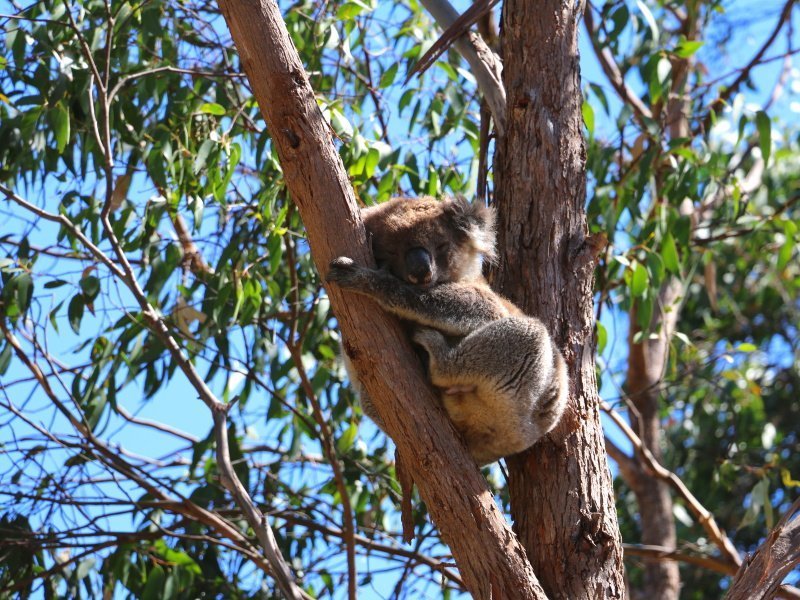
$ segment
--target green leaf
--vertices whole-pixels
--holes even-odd
[[[69,282],[62,280],[58,279],[46,282],[43,286],[46,289],[52,289],[60,287],[67,284]]]
[[[6,343],[3,348],[0,352],[0,375],[4,375],[8,369],[12,356],[12,350],[10,344]]]
[[[613,26],[609,28],[608,35],[611,40],[618,38],[619,34],[623,31],[630,21],[630,14],[629,10],[625,4],[620,4],[618,8],[612,12],[609,18]]]
[[[216,144],[217,143],[209,139],[202,143],[193,163],[193,173],[197,176],[205,166],[210,153]]]
[[[654,287],[658,287],[664,279],[666,272],[664,263],[661,257],[656,252],[648,252],[646,258],[648,273],[650,274],[651,284]]]
[[[648,286],[649,279],[649,275],[647,270],[643,264],[636,262],[634,268],[633,275],[631,281],[630,289],[633,297],[638,298],[644,294]]]
[[[147,581],[141,596],[142,600],[162,600],[165,577],[165,573],[162,567],[157,565],[151,569],[147,579]]]
[[[399,62],[393,62],[389,67],[383,74],[380,79],[379,86],[381,88],[386,88],[391,86],[395,79],[399,66]]]
[[[203,456],[208,450],[211,447],[214,440],[214,432],[213,426],[207,437],[194,444],[192,452],[192,457],[189,468],[189,473],[194,472]]]
[[[58,320],[58,315],[63,305],[63,300],[49,312],[49,320],[54,330],[57,334],[59,333]]]
[[[87,404],[86,409],[86,413],[87,421],[91,430],[95,430],[96,427],[102,415],[108,399],[106,394],[94,392],[96,393]]]
[[[753,488],[750,495],[750,505],[737,529],[741,529],[756,523],[757,519],[759,513],[768,506],[771,508],[769,497],[769,480],[763,477]]]
[[[278,270],[280,268],[283,255],[283,245],[282,236],[272,233],[268,236],[267,245],[270,268],[270,273],[274,275]]]
[[[22,273],[15,278],[16,292],[16,300],[20,313],[24,313],[26,312],[33,294],[33,283],[31,275],[28,273]]]
[[[185,552],[171,548],[162,540],[156,540],[152,546],[157,555],[173,565],[177,565],[188,569],[196,575],[202,574],[202,570],[195,560]]]
[[[348,428],[341,437],[337,440],[336,445],[338,453],[343,454],[347,452],[353,445],[357,436],[358,427],[352,422]]]
[[[249,489],[249,465],[242,452],[237,434],[235,425],[231,423],[228,428],[227,433],[231,462],[232,461],[235,473],[245,488]]]
[[[664,237],[662,241],[661,256],[668,271],[676,275],[680,275],[680,263],[676,246],[675,241],[671,234],[667,233]]]
[[[68,109],[60,102],[51,112],[57,148],[57,152],[62,153],[65,149],[70,137],[70,121]]]
[[[653,43],[657,43],[659,39],[659,31],[657,23],[652,13],[645,3],[641,0],[637,0],[636,3],[650,29],[651,37]]]
[[[201,105],[199,109],[201,113],[209,114],[219,116],[225,116],[226,112],[223,106],[217,103],[206,103]]]
[[[82,294],[78,294],[73,297],[68,306],[68,319],[71,327],[76,334],[80,334],[80,324],[83,316],[84,308],[84,300]]]
[[[365,158],[364,173],[367,178],[372,177],[380,159],[380,152],[375,148],[370,148]]]
[[[337,12],[337,20],[352,20],[364,11],[370,8],[363,3],[356,1],[347,2],[340,7]]]
[[[640,328],[643,335],[649,335],[651,331],[651,322],[654,306],[653,295],[649,295],[641,297],[637,301],[637,323]]]
[[[777,267],[779,271],[783,271],[790,262],[796,246],[794,238],[797,231],[797,226],[792,220],[785,220],[783,223],[783,228],[785,239],[779,251],[778,256]]]
[[[610,105],[604,89],[600,85],[593,83],[589,83],[590,88],[602,106],[606,114],[606,115],[610,115]]]
[[[695,54],[704,44],[704,42],[692,40],[692,41],[687,40],[682,35],[680,40],[673,53],[680,58],[688,58]]]
[[[649,90],[651,97],[651,101],[656,102],[664,95],[668,88],[668,84],[671,72],[671,64],[669,60],[664,57],[653,57],[647,66],[649,86]]]
[[[337,109],[331,109],[329,113],[331,125],[336,133],[341,136],[348,138],[352,137],[354,132],[354,128],[346,117]]]
[[[606,347],[608,336],[607,331],[605,327],[601,322],[597,321],[596,323],[597,335],[597,350],[598,354],[602,354]]]
[[[595,118],[594,111],[590,104],[585,100],[582,105],[582,111],[583,119],[590,137],[594,134],[595,124]]]
[[[425,192],[427,195],[435,197],[439,195],[440,191],[440,182],[438,174],[434,167],[431,165],[428,171],[428,179]]]
[[[658,60],[656,68],[657,81],[663,86],[668,80],[670,76],[672,69],[671,62],[666,58],[663,57]]]
[[[771,123],[767,114],[763,110],[756,112],[756,125],[759,136],[759,144],[764,162],[766,165],[768,163],[771,151]]]
[[[403,109],[409,105],[417,96],[417,91],[413,89],[410,89],[403,93],[398,103],[398,113],[402,114]]]
[[[96,562],[94,558],[89,558],[79,562],[75,572],[75,576],[77,580],[81,580],[87,576]]]
[[[789,263],[795,248],[794,240],[787,238],[781,247],[778,254],[777,268],[781,271],[784,270]]]
[[[80,286],[83,292],[86,297],[86,301],[92,301],[97,297],[100,291],[100,280],[94,276],[90,275],[80,279]]]

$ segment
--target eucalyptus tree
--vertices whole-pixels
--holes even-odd
[[[164,0],[1,3],[4,50],[0,60],[0,201],[6,222],[0,233],[0,399],[3,410],[0,505],[0,594],[181,597],[453,596],[515,590],[533,597],[713,597],[773,590],[798,559],[779,545],[796,534],[789,519],[797,492],[798,294],[798,133],[787,120],[798,94],[794,1],[749,9],[713,1],[586,4],[508,1],[493,15],[490,1],[473,4],[477,30],[463,35],[446,3],[280,2],[279,23],[299,57],[290,81],[257,79],[265,57],[244,49],[264,42],[263,33],[236,34],[236,4]],[[384,352],[386,363],[366,365],[387,409],[408,407],[390,428],[399,450],[363,416],[337,359],[339,336],[333,314],[359,329],[353,344],[404,345],[391,323],[322,285],[319,274],[334,246],[360,248],[354,208],[400,194],[465,194],[498,207],[501,261],[490,275],[496,288],[547,323],[571,365],[572,408],[557,431],[528,452],[478,474],[427,397],[423,381],[400,384],[415,360],[410,352]],[[302,85],[305,117],[280,85]],[[418,459],[431,447],[435,471],[427,474]],[[470,509],[474,517],[457,536],[458,518]],[[305,125],[313,120],[318,138],[309,148]],[[761,544],[750,570],[739,566]],[[613,491],[605,449],[617,473]],[[604,440],[597,408],[608,415]],[[758,41],[742,51],[747,34]]]

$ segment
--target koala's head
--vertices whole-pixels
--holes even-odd
[[[473,279],[481,274],[482,260],[495,260],[495,211],[480,204],[472,204],[461,198],[450,198],[440,201],[427,197],[417,199],[396,198],[380,205],[362,210],[362,216],[372,244],[373,253],[378,266],[389,270],[394,276],[416,285],[428,285]]]

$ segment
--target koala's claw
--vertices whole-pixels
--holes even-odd
[[[354,265],[354,261],[350,258],[345,256],[341,256],[332,260],[329,267],[340,266],[348,267]]]
[[[357,268],[353,260],[348,257],[340,256],[331,261],[329,265],[329,270],[326,276],[326,282],[340,283],[351,277]]]

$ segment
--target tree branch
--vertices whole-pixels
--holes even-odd
[[[700,556],[688,554],[672,549],[661,546],[633,544],[623,544],[623,548],[626,556],[639,556],[651,559],[675,561],[690,564],[704,568],[714,572],[726,575],[734,575],[737,571],[737,567],[729,562],[706,556]]]
[[[472,18],[479,19],[482,13],[477,9],[485,6],[486,2],[477,2],[461,16],[448,0],[421,0],[421,4],[425,7],[444,32],[441,37],[411,72],[409,78],[417,71],[423,71],[452,43],[468,63],[493,116],[498,135],[504,136],[506,127],[506,93],[502,81],[502,64],[500,59],[489,47],[478,33],[463,30],[470,26]],[[470,13],[474,9],[477,14]]]
[[[705,531],[727,559],[737,566],[741,565],[741,557],[733,544],[724,532],[720,529],[713,516],[698,500],[685,485],[679,477],[661,465],[621,415],[606,403],[602,402],[601,407],[628,438],[642,458],[644,465],[657,477],[668,482],[678,493],[682,497]]]
[[[494,502],[491,493],[421,372],[418,362],[398,324],[371,302],[331,286],[327,292],[347,344],[345,348],[389,433],[410,469],[445,543],[449,544],[468,590],[479,600],[502,596],[529,599],[545,597],[524,551]],[[329,125],[323,118],[305,72],[276,3],[266,0],[245,3],[220,0],[220,5],[280,159],[286,184],[306,228],[313,259],[323,277],[331,260],[345,254],[363,265],[372,263],[350,180],[332,142]]]
[[[718,114],[722,109],[728,100],[738,91],[741,86],[749,77],[751,72],[760,62],[765,53],[773,44],[784,24],[789,18],[793,7],[797,0],[787,0],[781,12],[777,22],[772,32],[760,49],[756,53],[750,61],[740,72],[736,79],[719,94],[718,98],[713,101],[709,107],[709,112],[703,122],[703,127],[707,131],[711,123],[712,115]]]
[[[800,562],[800,498],[798,498],[768,535],[753,555],[748,557],[741,566],[725,598],[729,600],[759,600],[773,598],[783,580]]]
[[[620,470],[620,474],[627,484],[632,488],[639,484],[641,477],[641,469],[639,464],[634,458],[630,457],[623,451],[606,435],[605,440],[606,449],[609,455],[617,464]]]
[[[155,498],[172,507],[173,511],[186,517],[199,521],[237,544],[237,551],[243,553],[267,574],[274,574],[274,568],[271,562],[266,561],[255,551],[247,537],[229,522],[216,514],[193,503],[187,498],[182,498],[178,501],[171,498],[159,487],[147,480],[147,476],[143,476],[138,468],[121,459],[119,452],[110,448],[96,437],[84,420],[73,415],[55,393],[41,368],[27,355],[17,339],[7,328],[4,319],[0,318],[0,331],[11,346],[16,356],[34,376],[45,394],[67,419],[79,435],[87,440],[85,452],[93,455],[109,468],[122,475],[145,490]],[[10,402],[8,406],[13,413],[46,436],[64,446],[68,444],[25,418]],[[298,588],[298,598],[309,600],[309,596]],[[228,466],[230,461],[228,453]]]
[[[37,207],[20,197],[1,183],[0,191],[10,200],[46,220],[60,224],[77,239],[128,288],[141,308],[145,323],[152,332],[165,346],[172,358],[198,393],[200,398],[211,411],[216,425],[220,414],[226,411],[228,407],[218,400],[170,332],[159,312],[150,303],[135,277],[131,266],[114,233],[106,211],[101,216],[106,236],[122,265],[122,269],[106,254],[96,246],[64,215],[56,215]],[[291,571],[283,558],[263,515],[255,508],[248,494],[234,474],[233,487],[229,487],[253,530],[257,532],[279,587],[288,598],[295,600],[303,597],[303,593],[290,577],[285,576]],[[223,475],[233,473],[226,437],[224,445],[217,445],[217,461]],[[75,426],[85,433],[89,429],[84,424],[76,422]],[[106,205],[109,205],[114,188],[107,190]],[[47,380],[42,376],[40,383],[44,386]],[[51,392],[49,396],[55,399],[55,395]],[[0,326],[6,327],[0,319]]]
[[[247,491],[235,472],[232,465],[228,442],[227,413],[234,404],[226,405],[218,404],[213,411],[214,429],[220,473],[220,480],[222,484],[231,494],[258,538],[268,561],[272,566],[272,575],[285,595],[291,600],[299,600],[305,596],[295,582],[288,565],[282,557],[273,532],[267,522],[265,515],[258,510]]]
[[[342,503],[342,529],[345,541],[348,573],[348,600],[357,600],[357,572],[355,550],[355,519],[352,507],[351,497],[347,487],[341,463],[334,444],[333,433],[322,413],[319,401],[314,391],[313,386],[303,365],[301,350],[302,339],[296,340],[293,333],[291,339],[287,342],[287,346],[301,381],[301,385],[312,408],[312,414],[319,428],[320,440],[324,452],[333,472],[334,481]],[[294,298],[293,309],[297,307],[298,298]],[[294,273],[294,263],[289,267]],[[293,263],[293,251],[289,254]],[[297,290],[296,281],[292,289]],[[293,319],[293,328],[297,320]]]
[[[653,119],[652,111],[641,101],[639,96],[628,87],[614,57],[608,48],[600,46],[597,36],[598,30],[595,24],[593,13],[594,7],[591,2],[587,2],[584,11],[584,21],[592,47],[604,73],[612,86],[623,101],[631,106],[636,117],[644,127],[643,119]]]

